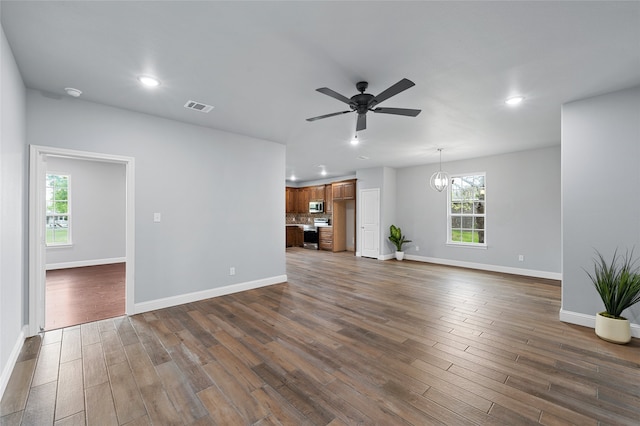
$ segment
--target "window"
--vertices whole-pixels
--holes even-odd
[[[57,245],[71,245],[70,220],[70,176],[63,174],[46,174],[46,243],[48,246]]]
[[[459,175],[451,177],[451,183],[449,191],[448,232],[448,243],[475,246],[479,246],[486,247],[486,234],[486,201],[485,197],[486,189],[484,172],[471,175]]]

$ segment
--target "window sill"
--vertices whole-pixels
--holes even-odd
[[[478,244],[471,244],[459,243],[447,242],[446,245],[452,247],[462,248],[475,249],[483,249],[485,250],[489,247],[485,244],[482,245]]]
[[[62,243],[60,244],[46,244],[46,247],[47,249],[52,248],[56,249],[61,248],[72,248],[74,244],[70,243]]]

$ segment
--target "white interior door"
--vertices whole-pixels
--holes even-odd
[[[361,190],[359,195],[360,205],[360,217],[361,233],[360,240],[362,245],[361,254],[364,257],[378,258],[380,251],[379,247],[380,235],[380,188],[370,189]]]

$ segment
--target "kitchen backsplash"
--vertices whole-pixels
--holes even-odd
[[[314,218],[323,218],[332,219],[332,214],[325,214],[293,213],[286,213],[286,224],[313,224]]]

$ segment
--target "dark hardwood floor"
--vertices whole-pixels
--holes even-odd
[[[46,297],[45,330],[51,330],[124,315],[125,311],[125,263],[111,264],[46,271]]]
[[[374,425],[486,424],[491,425],[639,425],[640,414],[640,342],[636,339],[624,347],[599,340],[592,330],[559,322],[560,292],[559,282],[413,262],[378,261],[347,254],[287,249],[287,283],[127,317],[104,320],[53,331],[26,341],[0,407],[1,425],[149,424],[160,425]]]

